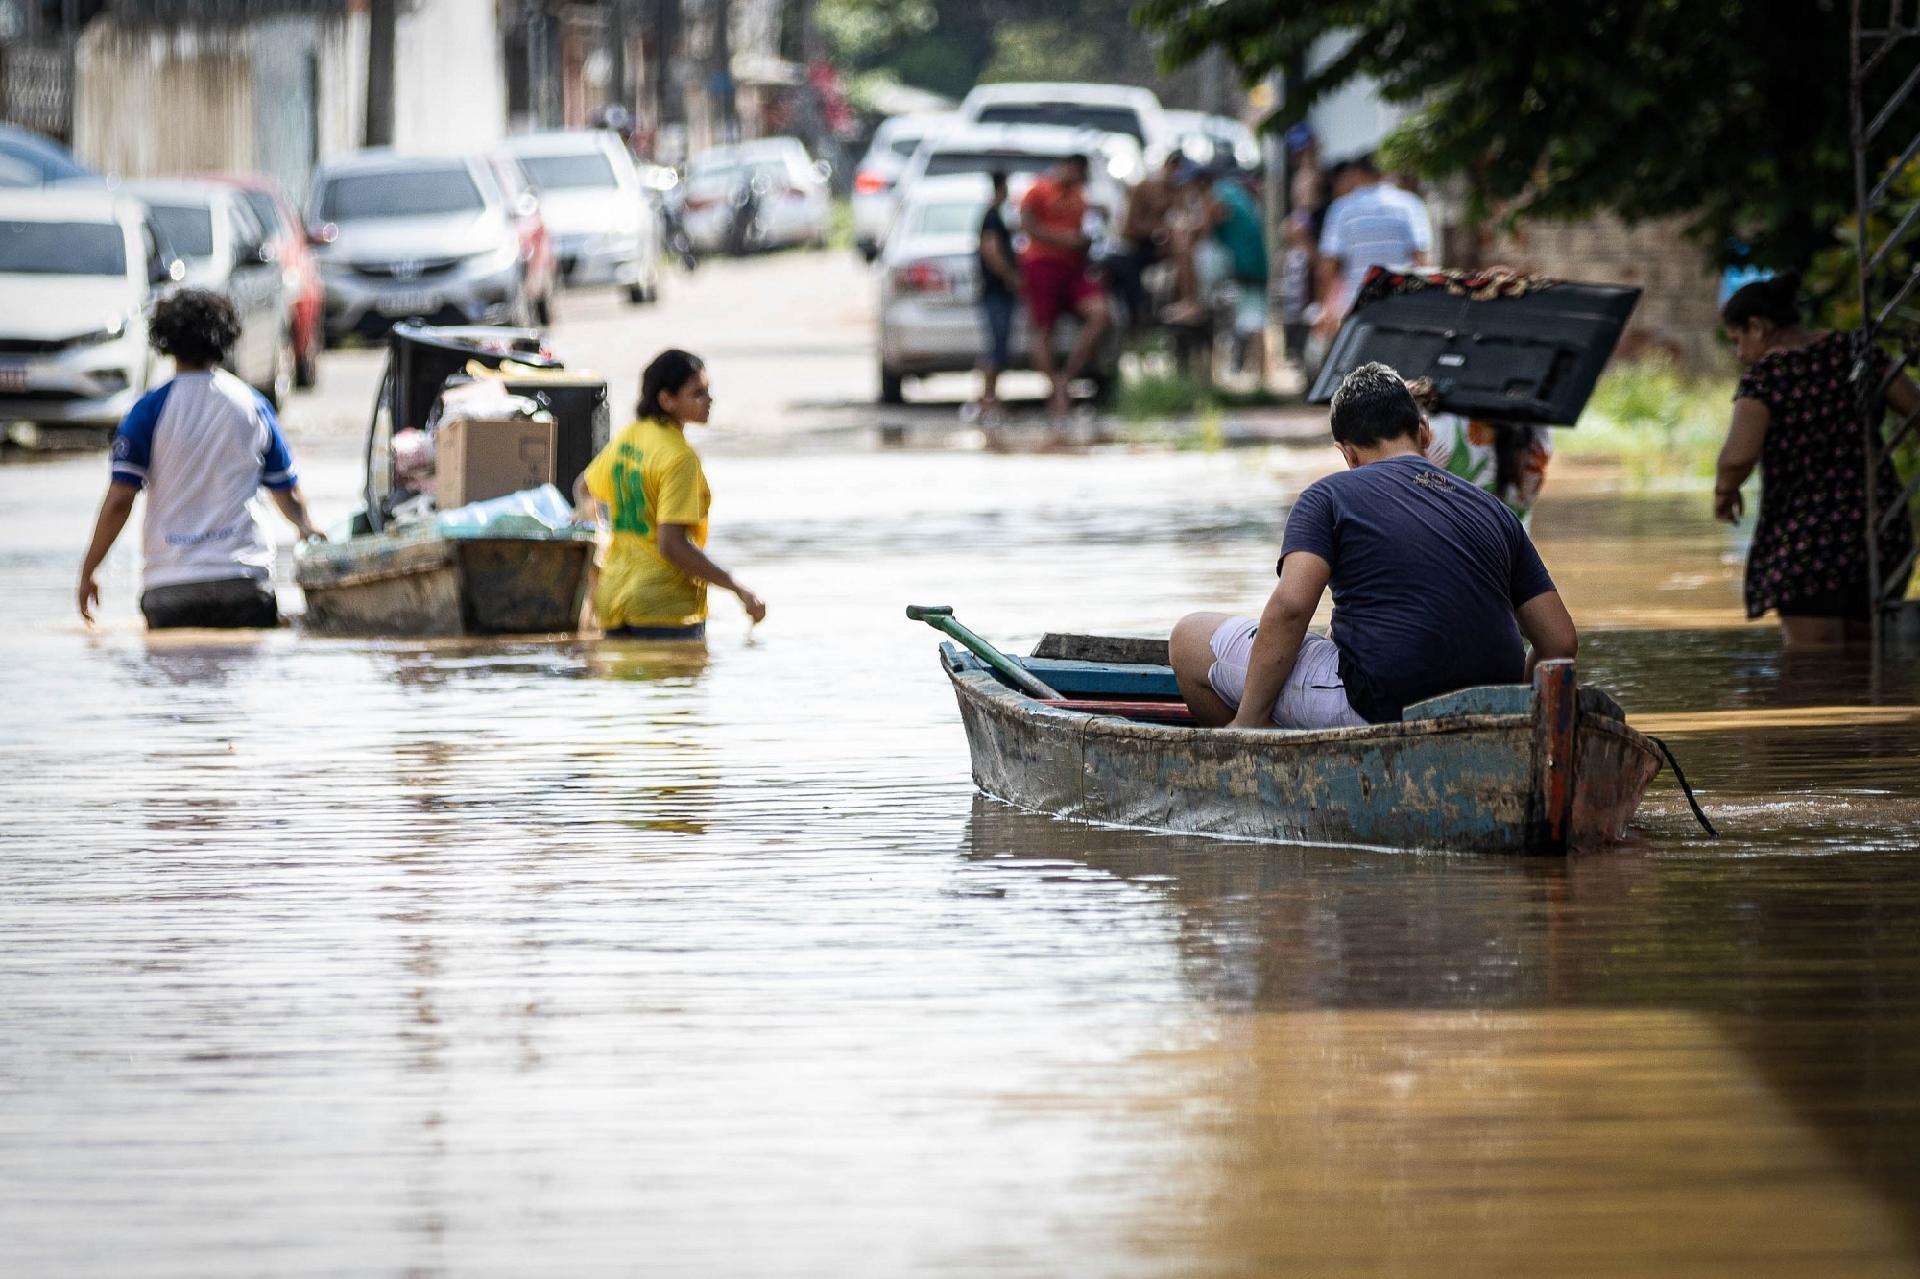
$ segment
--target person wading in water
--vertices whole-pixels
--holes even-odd
[[[670,349],[657,356],[644,372],[636,420],[620,432],[583,472],[575,487],[576,502],[590,497],[607,507],[613,538],[595,596],[599,618],[609,638],[691,640],[704,639],[709,583],[735,594],[753,623],[766,617],[766,603],[704,554],[711,496],[699,457],[684,437],[684,425],[707,423],[713,399],[704,362],[688,352]]]
[[[278,624],[278,610],[270,580],[274,553],[253,507],[253,497],[262,486],[303,538],[321,539],[310,518],[274,410],[258,392],[219,366],[241,333],[237,314],[225,296],[202,290],[180,290],[157,304],[149,327],[153,348],[175,360],[177,375],[136,402],[118,428],[111,447],[111,477],[81,569],[77,594],[79,613],[90,624],[101,595],[95,574],[126,523],[142,488],[148,494],[143,528],[144,586],[139,605],[150,627],[259,628]]]
[[[1728,299],[1721,320],[1744,370],[1735,393],[1731,425],[1717,462],[1714,502],[1715,518],[1737,524],[1745,511],[1740,488],[1758,465],[1763,474],[1759,516],[1748,555],[1744,594],[1748,617],[1778,612],[1786,648],[1795,649],[1832,647],[1867,640],[1873,607],[1867,574],[1865,428],[1853,376],[1858,362],[1868,385],[1878,386],[1888,374],[1886,356],[1875,348],[1862,352],[1857,334],[1811,331],[1802,325],[1795,274],[1747,284]],[[1909,521],[1898,518],[1880,533],[1880,563],[1888,573],[1904,562],[1913,542]],[[1884,406],[1904,418],[1920,409],[1920,389],[1903,374],[1885,387]],[[1901,492],[1890,458],[1879,465],[1878,490],[1891,496]],[[1881,436],[1876,423],[1872,438],[1877,449]]]

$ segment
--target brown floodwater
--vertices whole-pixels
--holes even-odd
[[[143,633],[132,538],[108,566],[106,619],[90,634],[71,615],[71,583],[103,474],[98,457],[0,466],[0,1273],[11,1275],[1871,1275],[1920,1273],[1920,686],[1909,663],[1789,659],[1738,611],[1739,536],[1708,522],[1700,494],[1627,496],[1563,472],[1538,510],[1535,534],[1584,627],[1583,671],[1671,741],[1725,835],[1707,842],[1663,776],[1626,847],[1559,862],[1259,845],[1089,828],[978,798],[933,633],[902,620],[906,602],[951,603],[976,629],[1018,648],[1049,628],[1157,632],[1192,606],[1256,606],[1267,588],[1284,501],[1328,459],[1295,451],[1004,457],[972,452],[732,451],[711,447],[716,554],[771,601],[758,635],[721,599],[706,651],[582,642],[378,642]],[[304,448],[309,490],[326,520],[343,515],[353,483],[346,446]]]

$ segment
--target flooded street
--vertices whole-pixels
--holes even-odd
[[[276,634],[147,636],[137,619],[138,539],[126,537],[102,574],[106,620],[89,634],[72,612],[72,581],[106,469],[98,455],[0,465],[0,1075],[0,1273],[12,1275],[1920,1275],[1920,685],[1911,663],[1784,659],[1774,630],[1741,617],[1737,539],[1710,521],[1702,493],[1631,495],[1567,465],[1534,517],[1540,548],[1583,628],[1582,670],[1673,746],[1725,837],[1702,839],[1669,775],[1656,780],[1629,845],[1552,862],[1271,846],[1088,828],[978,798],[934,632],[903,620],[906,603],[938,603],[1012,651],[1051,629],[1159,634],[1192,607],[1256,607],[1267,591],[1287,502],[1336,459],[1331,449],[1000,455],[964,448],[878,451],[862,431],[784,442],[743,423],[699,436],[715,493],[713,551],[770,603],[757,634],[719,597],[707,649],[586,642],[365,642]],[[345,515],[359,480],[351,408],[288,415],[309,499],[323,523]],[[824,333],[791,395],[859,399],[850,339]],[[714,360],[722,405],[754,364]],[[635,362],[606,370],[629,401]]]

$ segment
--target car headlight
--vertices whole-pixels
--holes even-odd
[[[465,265],[468,274],[491,275],[510,269],[520,262],[520,252],[517,244],[509,244],[466,256]]]
[[[102,329],[79,335],[66,340],[62,345],[61,350],[78,350],[107,344],[118,340],[124,336],[127,330],[127,320],[123,317]]]

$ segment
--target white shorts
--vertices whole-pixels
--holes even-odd
[[[1313,729],[1365,726],[1368,722],[1350,707],[1339,672],[1339,651],[1331,639],[1309,632],[1304,637],[1293,669],[1270,715],[1274,723],[1282,728]],[[1243,693],[1257,625],[1255,618],[1233,617],[1220,625],[1209,642],[1215,659],[1208,672],[1208,683],[1217,696],[1237,710]]]

